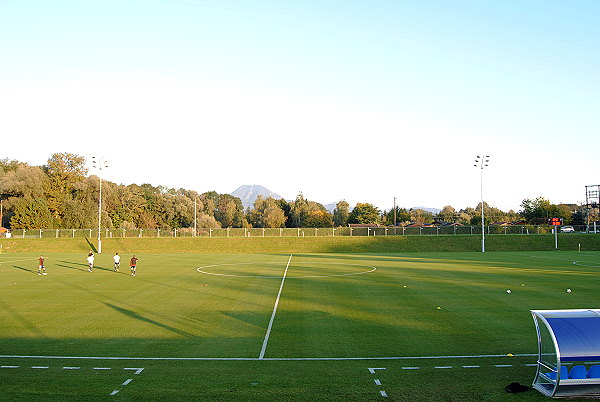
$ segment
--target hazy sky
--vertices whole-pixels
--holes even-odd
[[[111,164],[102,177],[117,183],[132,183],[228,193],[243,184],[261,184],[290,200],[301,190],[306,198],[324,203],[346,200],[352,205],[364,201],[389,210],[395,196],[400,207],[476,206],[480,199],[480,170],[473,166],[476,154],[490,154],[489,167],[484,170],[483,198],[494,207],[518,210],[523,199],[542,196],[554,203],[585,201],[585,186],[600,183],[600,0],[484,1],[434,0],[338,0],[234,0],[230,1],[174,0],[0,0],[0,157],[42,165],[53,152],[71,152],[87,157],[103,155]]]

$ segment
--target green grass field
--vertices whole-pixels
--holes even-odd
[[[535,372],[537,341],[529,309],[592,308],[599,307],[600,264],[598,252],[492,252],[344,254],[304,253],[219,254],[201,253],[139,253],[137,277],[129,276],[128,255],[124,252],[120,272],[113,272],[110,248],[97,256],[94,273],[88,273],[84,253],[45,253],[48,276],[37,276],[37,253],[2,253],[0,261],[0,400],[268,400],[381,400],[443,400],[541,400],[546,398],[533,390],[517,396],[504,393],[504,387],[514,381],[530,385]]]

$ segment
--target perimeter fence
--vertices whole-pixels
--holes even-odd
[[[320,237],[353,236],[406,236],[423,235],[427,236],[438,235],[481,235],[483,227],[477,226],[400,227],[347,227],[325,228],[219,228],[215,229],[205,228],[194,230],[194,228],[164,229],[100,229],[100,238],[146,238],[211,237],[219,238],[228,237]],[[98,238],[98,229],[13,229],[5,233],[5,237],[18,238]],[[486,234],[501,234],[508,235],[512,234],[529,235],[547,234],[552,233],[555,227],[547,225],[531,225],[507,226],[489,225],[484,228]],[[600,233],[600,225],[597,231],[595,226],[569,226],[571,227],[559,229],[562,233]]]

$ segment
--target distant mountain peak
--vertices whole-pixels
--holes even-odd
[[[239,198],[242,202],[244,209],[251,208],[253,207],[255,201],[259,195],[263,196],[264,198],[271,197],[275,199],[279,199],[284,198],[279,195],[261,185],[253,184],[255,185],[243,185],[237,188],[234,192],[230,193],[231,195]]]

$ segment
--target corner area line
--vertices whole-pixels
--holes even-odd
[[[259,357],[259,360],[263,360],[268,342],[270,334],[276,313],[278,305],[281,295],[289,266],[292,258],[292,254],[291,253],[285,269],[279,290],[275,303],[274,307],[267,330]]]

